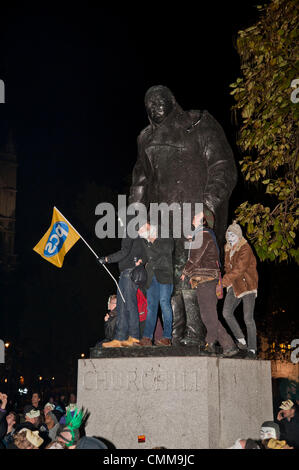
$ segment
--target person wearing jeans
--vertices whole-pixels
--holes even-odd
[[[99,260],[102,263],[113,263],[118,262],[119,270],[120,271],[119,286],[125,300],[124,302],[118,290],[117,295],[117,318],[114,336],[112,341],[102,343],[102,348],[121,347],[125,346],[127,347],[138,346],[140,336],[139,323],[139,315],[137,303],[137,293],[138,287],[131,279],[131,273],[135,266],[141,263],[144,255],[144,251],[143,240],[139,237],[134,239],[127,236],[122,239],[121,250],[108,256],[104,257]]]
[[[163,337],[155,341],[155,345],[160,346],[170,346],[172,338],[172,314],[171,297],[173,289],[173,278],[172,255],[174,244],[172,238],[162,238],[158,237],[156,227],[147,223],[140,229],[139,234],[144,240],[147,262],[146,267],[148,279],[146,287],[147,289],[147,314],[145,327],[142,338],[139,344],[142,346],[152,346],[152,342],[156,325],[159,303],[161,307],[163,324]]]
[[[242,228],[234,221],[228,228],[226,234],[227,243],[225,246],[225,274],[223,278],[223,286],[227,288],[227,294],[224,302],[223,311],[223,316],[237,341],[238,349],[248,349],[247,357],[255,359],[257,356],[257,349],[256,326],[254,318],[254,314],[255,300],[257,295],[258,281],[258,275],[256,267],[256,259],[252,250],[247,241],[242,235]],[[242,301],[243,303],[244,322],[247,330],[247,344],[244,335],[234,315],[235,310]]]
[[[153,339],[154,331],[156,326],[159,304],[160,302],[161,307],[163,323],[163,338],[168,340],[167,343],[170,343],[172,338],[172,317],[171,296],[173,289],[173,284],[163,284],[158,281],[154,274],[149,288],[147,290],[147,297],[148,307],[146,323],[145,328],[143,333],[143,337]],[[162,340],[158,340],[157,343],[158,343]]]
[[[117,318],[114,339],[121,342],[127,341],[129,337],[139,339],[139,314],[137,304],[137,294],[138,286],[132,281],[130,276],[133,268],[128,268],[120,273],[119,283],[119,287],[124,297],[126,302],[124,303],[118,290],[117,295],[118,315]]]

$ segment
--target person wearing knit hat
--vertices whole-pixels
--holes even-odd
[[[48,430],[48,435],[52,442],[53,441],[55,440],[59,430],[60,430],[60,426],[59,422],[57,418],[57,413],[56,415],[55,410],[48,412],[46,416],[45,417],[45,422],[47,426]]]
[[[225,261],[225,273],[223,279],[223,287],[227,287],[227,292],[224,303],[223,310],[223,316],[237,341],[239,349],[247,350],[247,357],[254,359],[257,357],[257,350],[256,327],[254,316],[254,308],[258,285],[258,275],[256,267],[256,259],[254,254],[246,239],[243,236],[241,226],[234,221],[226,230]],[[243,307],[244,319],[247,331],[247,335],[248,347],[246,342],[245,337],[233,313],[241,302],[243,302]]]

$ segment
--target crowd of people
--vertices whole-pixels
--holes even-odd
[[[76,403],[76,395],[71,393],[67,402],[62,394],[56,402],[52,396],[42,407],[40,393],[34,392],[31,397],[31,403],[25,406],[22,413],[19,414],[7,408],[7,395],[0,392],[0,449],[107,449],[107,445],[100,439],[95,437],[90,437],[85,435],[85,428],[88,417],[88,413],[81,409],[79,410]]]
[[[116,448],[113,444],[103,438],[85,435],[85,427],[90,414],[77,407],[75,394],[70,394],[68,402],[63,395],[56,401],[51,397],[42,407],[39,393],[33,392],[31,399],[31,404],[26,405],[21,415],[7,408],[7,395],[0,392],[0,449],[63,449],[67,450],[78,449],[101,449]],[[299,449],[299,400],[286,399],[281,403],[275,417],[274,421],[266,421],[262,423],[259,433],[259,439],[239,438],[229,449]]]
[[[188,280],[192,289],[196,290],[197,301],[199,306],[201,319],[206,329],[205,346],[201,349],[207,353],[217,353],[221,345],[223,357],[231,357],[243,350],[243,357],[257,359],[257,336],[254,315],[255,300],[257,296],[258,278],[256,258],[249,244],[243,236],[241,227],[234,221],[226,231],[224,274],[222,279],[221,272],[220,252],[213,228],[213,219],[210,223],[204,211],[194,215],[193,222],[194,230],[189,238],[189,252],[187,261],[181,272],[181,282]],[[173,265],[172,260],[174,243],[172,238],[162,238],[156,227],[147,222],[139,228],[137,239],[123,237],[121,250],[100,259],[101,263],[118,263],[120,274],[119,288],[122,294],[118,293],[109,299],[108,308],[111,313],[105,316],[105,340],[100,342],[103,348],[130,347],[172,346],[172,324],[173,316],[171,299],[173,290]],[[223,317],[232,334],[230,335],[219,319],[217,311],[217,300],[223,297],[223,287],[227,289],[223,307]],[[245,335],[236,319],[235,310],[241,302],[243,306],[244,320],[247,330]],[[137,266],[143,266],[146,274],[144,284],[140,285],[134,279],[133,273]],[[162,312],[163,329],[162,337],[156,338],[155,333],[159,304]],[[139,294],[145,299],[147,312],[145,322],[140,322],[140,305]]]

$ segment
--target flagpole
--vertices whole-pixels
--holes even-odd
[[[72,228],[78,235],[90,250],[94,255],[99,262],[99,260],[100,258],[90,246],[86,241],[80,234],[73,226],[64,215],[60,212],[56,206],[54,206],[54,210],[55,208],[59,214],[63,216],[64,218]],[[114,281],[120,294],[123,301],[125,304],[125,300],[122,293],[116,280],[112,274],[109,270],[105,265],[105,264],[100,263],[106,270],[112,278]]]

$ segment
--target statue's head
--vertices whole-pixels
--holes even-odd
[[[175,98],[171,91],[167,87],[160,85],[154,86],[148,89],[145,96],[145,104],[148,116],[152,122],[156,124],[160,124],[170,113],[174,109],[176,102]]]

